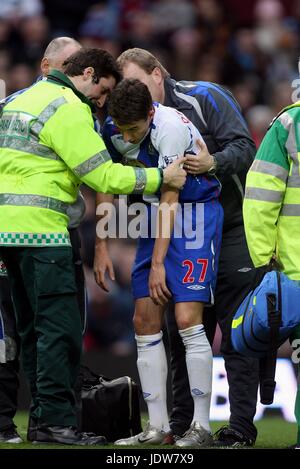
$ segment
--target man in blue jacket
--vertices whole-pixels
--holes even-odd
[[[124,51],[118,59],[124,78],[137,78],[148,86],[153,100],[177,109],[186,115],[200,131],[205,143],[201,145],[197,158],[191,157],[186,160],[185,168],[189,174],[205,173],[216,174],[222,183],[221,201],[224,211],[224,224],[217,286],[214,306],[206,310],[206,333],[212,343],[217,320],[222,331],[221,352],[224,358],[229,386],[230,416],[229,425],[220,429],[215,437],[215,444],[219,446],[253,446],[258,432],[252,421],[256,411],[258,380],[258,362],[254,359],[242,357],[233,350],[230,340],[230,331],[231,317],[237,304],[251,284],[255,271],[249,255],[245,238],[242,214],[242,204],[246,174],[253,160],[256,150],[237,102],[230,92],[218,85],[207,82],[175,81],[155,57],[146,50],[135,48]],[[173,311],[169,311],[167,322],[171,351],[173,406],[170,424],[174,436],[181,436],[189,427],[193,412],[193,403],[190,396],[185,361],[184,347],[178,333]],[[168,442],[172,443],[172,434]]]

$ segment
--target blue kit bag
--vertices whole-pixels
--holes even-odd
[[[284,273],[273,270],[266,273],[261,281],[245,298],[238,308],[233,318],[231,329],[231,339],[234,349],[241,354],[246,356],[259,358],[267,356],[276,351],[279,346],[289,337],[293,330],[300,322],[300,288],[299,283],[288,278]]]

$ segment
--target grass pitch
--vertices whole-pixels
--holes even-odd
[[[296,443],[297,431],[297,424],[286,422],[283,418],[277,417],[267,417],[256,422],[256,424],[258,431],[258,437],[256,442],[255,449],[272,448],[276,449],[285,448]],[[79,446],[55,445],[34,445],[28,442],[21,444],[0,444],[0,449],[40,449],[42,448],[49,449],[53,448],[58,449],[86,449],[86,447]],[[23,412],[19,412],[15,419],[15,423],[20,436],[26,441],[27,419],[27,413]],[[214,421],[211,425],[214,432],[227,422]],[[116,449],[120,450],[119,446],[110,445],[102,448],[107,449]],[[102,446],[97,446],[95,447],[89,447],[89,449],[98,449]],[[146,416],[142,421],[146,422]],[[156,446],[156,448],[162,449],[162,447]],[[166,449],[172,447],[165,446]]]

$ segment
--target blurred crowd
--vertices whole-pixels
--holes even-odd
[[[5,80],[8,94],[30,85],[40,73],[39,64],[45,48],[51,39],[58,36],[71,36],[79,40],[82,45],[106,49],[116,57],[128,47],[142,47],[154,53],[176,79],[212,81],[224,85],[232,91],[242,107],[256,145],[260,143],[273,116],[283,107],[290,103],[293,90],[290,83],[299,76],[297,64],[299,53],[300,27],[300,0],[84,0],[6,0],[0,2],[0,78]],[[116,279],[109,294],[103,292],[94,281],[93,270],[93,256],[95,232],[95,198],[92,191],[84,189],[87,205],[87,212],[81,228],[86,277],[88,289],[88,331],[85,341],[86,350],[96,347],[105,348],[119,354],[126,354],[134,348],[134,335],[131,323],[133,305],[130,289],[130,269],[135,255],[135,242],[128,240],[112,240],[110,244],[111,253],[115,261]]]

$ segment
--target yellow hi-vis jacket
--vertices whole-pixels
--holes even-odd
[[[161,175],[157,168],[148,169],[128,167],[113,163],[100,136],[95,131],[89,100],[77,90],[67,76],[58,71],[53,71],[46,80],[40,81],[5,105],[0,120],[0,245],[17,246],[69,245],[67,207],[76,200],[81,181],[97,191],[115,194],[144,193],[148,194],[157,192],[161,182]]]
[[[284,109],[274,120],[260,146],[255,159],[247,175],[246,188],[243,210],[247,242],[251,257],[256,267],[268,264],[275,253],[283,271],[292,279],[300,281],[300,173],[299,169],[300,155],[300,102]]]

